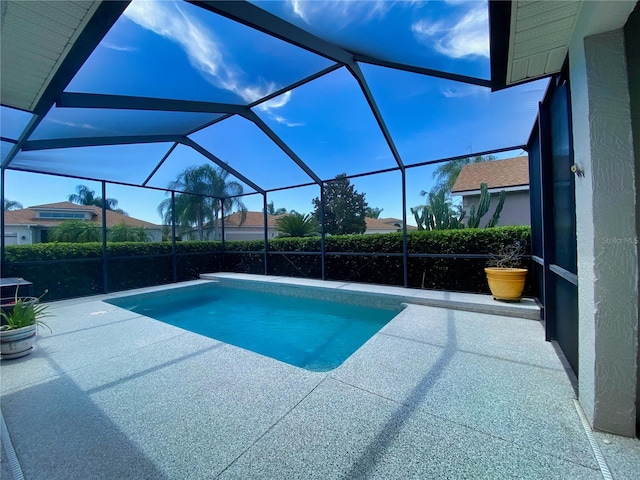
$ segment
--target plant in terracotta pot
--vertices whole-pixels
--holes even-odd
[[[40,299],[45,295],[47,291],[40,297],[18,297],[18,288],[13,299],[3,299],[1,312],[2,324],[0,328],[0,353],[3,359],[9,359],[18,358],[29,354],[32,350],[38,326],[50,329],[41,319],[51,315],[47,311],[47,306],[39,303]]]
[[[524,245],[520,242],[503,246],[501,250],[496,254],[491,255],[491,258],[485,271],[490,289],[494,299],[506,301],[520,301],[524,288],[528,269],[522,267],[522,260],[525,253]]]

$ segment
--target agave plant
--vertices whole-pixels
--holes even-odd
[[[47,312],[48,306],[39,303],[40,299],[49,292],[47,290],[39,297],[34,297],[18,298],[18,290],[16,287],[16,292],[13,303],[9,305],[12,309],[8,311],[3,310],[0,314],[6,323],[0,327],[0,330],[13,330],[33,325],[44,327],[51,331],[50,327],[44,322],[41,319],[52,315]]]

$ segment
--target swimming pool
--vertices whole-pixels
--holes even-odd
[[[261,354],[308,370],[322,372],[336,368],[385,325],[400,311],[400,306],[387,305],[382,308],[310,298],[307,290],[304,298],[294,296],[209,284],[168,290],[161,293],[135,295],[106,300],[111,304],[199,334]],[[350,302],[354,301],[355,296],[351,295]]]

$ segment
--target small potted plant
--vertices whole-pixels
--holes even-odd
[[[496,254],[492,255],[485,272],[487,276],[489,287],[494,299],[506,301],[520,301],[524,287],[528,270],[522,267],[522,259],[525,252],[522,241],[510,245],[506,245]]]
[[[18,297],[18,288],[13,299],[7,300],[3,298],[0,314],[2,321],[0,328],[0,353],[3,359],[9,359],[18,358],[29,354],[32,350],[38,326],[50,329],[41,319],[51,315],[46,312],[47,306],[39,303],[40,299],[46,294],[46,289],[41,297]]]

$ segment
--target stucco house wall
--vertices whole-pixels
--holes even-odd
[[[225,240],[233,241],[234,240],[242,241],[257,240],[264,240],[264,231],[263,227],[258,227],[252,226],[247,228],[239,227],[225,227]],[[276,228],[272,227],[268,227],[267,234],[269,238],[274,238],[278,236],[278,232]],[[222,234],[220,230],[219,229],[216,236],[217,240],[221,240]]]
[[[579,370],[578,389],[580,403],[594,428],[628,436],[636,435],[638,395],[638,374],[639,284],[637,183],[638,169],[638,152],[634,152],[629,79],[627,73],[627,63],[640,64],[637,54],[629,59],[625,50],[625,35],[640,36],[636,21],[634,30],[622,28],[636,5],[632,2],[584,2],[569,46],[569,64],[573,129],[574,157],[585,175],[575,182],[578,274],[579,339]]]
[[[505,202],[499,218],[498,226],[508,226],[531,225],[530,206],[530,200],[529,189],[521,191],[505,192]],[[480,224],[482,226],[491,219],[499,200],[499,192],[492,192],[489,210],[482,218]],[[480,199],[480,195],[464,195],[462,206],[467,212],[466,218],[468,221],[469,212],[472,205],[476,205],[476,209]]]
[[[640,157],[640,36],[640,14],[636,5],[636,11],[629,19],[624,29],[627,60],[628,79],[631,109],[631,113],[635,159],[636,216],[636,237],[635,242],[638,249],[637,253],[638,261],[638,272],[640,272]],[[637,422],[636,433],[640,432],[640,339],[638,343],[637,368],[636,408]],[[640,312],[638,320],[638,334],[640,337]],[[640,310],[640,295],[638,301],[638,313]]]

